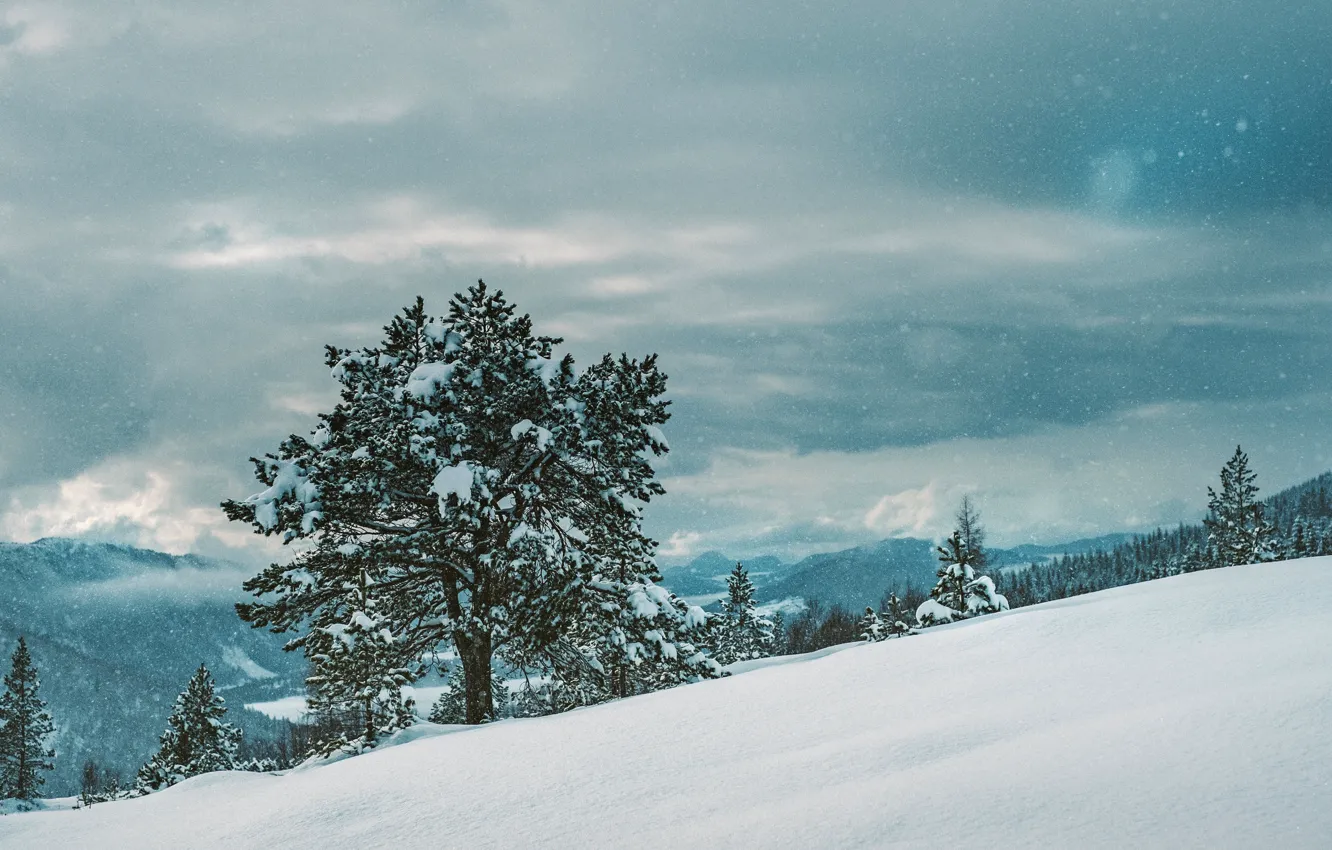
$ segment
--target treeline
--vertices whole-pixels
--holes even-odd
[[[826,605],[817,599],[812,599],[798,612],[788,617],[775,615],[777,638],[774,654],[782,655],[802,654],[833,646],[863,639],[863,614],[852,611],[839,604]],[[914,612],[930,597],[930,590],[907,582],[902,582],[883,594],[878,602],[877,611],[884,612],[880,619],[898,620],[891,615],[896,605],[901,611]]]
[[[939,561],[934,588],[928,590],[905,581],[884,591],[877,606],[867,606],[862,613],[854,613],[839,605],[826,606],[817,599],[808,600],[803,608],[788,623],[779,617],[776,624],[775,654],[800,654],[859,640],[877,641],[914,634],[917,629],[1008,609],[1009,603],[991,577],[980,572],[988,567],[984,530],[978,510],[970,496],[964,496],[955,515],[955,531],[936,551]]]
[[[116,769],[89,759],[82,765],[79,804],[83,805],[140,796],[202,773],[223,770],[271,771],[289,768],[316,751],[320,730],[317,724],[273,723],[277,733],[269,739],[245,740],[240,730],[225,722],[226,707],[207,668],[201,665],[178,697],[160,739],[158,751],[128,780]],[[20,635],[0,697],[0,799],[16,799],[22,807],[43,796],[44,774],[53,769],[57,753],[48,745],[56,725],[40,693],[40,676],[24,638]]]
[[[1148,532],[1105,550],[1056,557],[1051,560],[995,572],[993,579],[994,590],[1011,609],[1198,570],[1283,559],[1332,555],[1332,471],[1259,502],[1256,476],[1240,446],[1221,471],[1219,490],[1208,487],[1209,511],[1204,522]],[[777,618],[777,654],[801,654],[865,638],[865,617],[840,605],[826,605],[815,599],[788,619]],[[904,582],[884,592],[876,609],[866,609],[884,621],[895,620],[893,610],[917,611],[937,593]],[[965,498],[956,518],[959,531],[975,551],[974,563],[985,566],[984,535],[975,506]],[[926,625],[917,617],[915,627]],[[949,554],[941,547],[941,558]]]
[[[1258,491],[1246,454],[1239,447],[1223,469],[1220,492],[1209,489],[1209,515],[1203,523],[1153,531],[1103,551],[1057,557],[1048,562],[1003,572],[998,577],[998,587],[1015,608],[1193,571],[1234,565],[1332,554],[1332,473],[1327,473],[1260,502],[1255,499]]]

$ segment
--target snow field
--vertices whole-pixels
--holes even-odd
[[[280,776],[233,773],[203,775],[144,799],[0,818],[0,847],[11,848],[407,848],[590,848],[1151,847],[1330,847],[1332,839],[1332,638],[1332,557],[1188,574],[927,630],[923,635],[751,666],[744,674],[546,718],[507,721],[475,729],[425,727],[408,730],[401,745]]]

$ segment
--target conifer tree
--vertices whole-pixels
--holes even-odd
[[[956,530],[944,545],[936,548],[941,566],[937,570],[938,581],[930,597],[939,604],[959,614],[966,610],[966,587],[976,576],[970,561],[971,553]]]
[[[679,597],[655,581],[661,577],[654,564],[643,562],[647,551],[640,550],[634,557],[621,542],[615,543],[617,564],[589,587],[586,611],[564,635],[532,661],[520,660],[523,667],[548,671],[550,675],[547,691],[553,712],[658,690],[701,679],[723,675],[718,661],[707,652],[716,637],[715,618],[697,606],[686,605]]]
[[[53,768],[54,751],[46,746],[47,740],[54,730],[52,719],[38,693],[40,680],[24,638],[20,637],[12,657],[11,669],[4,679],[5,691],[0,697],[0,799],[11,798],[26,801],[38,798],[44,781],[42,773]]]
[[[937,548],[940,566],[937,572],[938,582],[931,592],[931,598],[922,603],[917,610],[917,620],[921,626],[929,626],[977,615],[1009,609],[1007,599],[996,591],[993,581],[989,576],[977,575],[971,563],[972,552],[964,543],[958,530],[943,545]]]
[[[185,691],[178,696],[166,729],[161,737],[159,750],[138,772],[138,786],[143,793],[172,785],[185,779],[202,773],[235,769],[237,752],[241,738],[241,732],[223,721],[226,711],[224,699],[217,693],[212,675],[202,663],[191,678]]]
[[[1203,521],[1208,533],[1209,560],[1212,566],[1229,566],[1262,562],[1273,559],[1272,546],[1275,530],[1265,518],[1263,504],[1257,500],[1256,474],[1249,469],[1247,456],[1238,445],[1234,454],[1221,471],[1221,488],[1220,493],[1209,487],[1209,516]]]
[[[772,654],[773,638],[773,626],[769,619],[758,614],[754,600],[755,587],[742,563],[737,563],[727,580],[727,597],[723,600],[721,615],[718,625],[717,647],[713,657],[720,664],[729,664],[737,661],[761,658]]]
[[[95,761],[88,760],[84,763],[81,774],[79,801],[81,805],[87,806],[97,802],[97,798],[101,791],[101,777],[99,768]]]
[[[1310,548],[1306,533],[1306,527],[1302,516],[1297,515],[1284,548],[1283,556],[1288,559],[1296,559],[1308,557]]]
[[[985,534],[979,512],[970,495],[963,495],[955,518],[956,528],[962,543],[969,553],[969,562],[974,570],[981,571],[988,565],[988,556],[984,548]]]
[[[414,720],[414,702],[403,696],[402,688],[419,678],[419,665],[414,659],[406,658],[378,610],[369,569],[363,565],[355,587],[344,598],[348,606],[331,605],[321,610],[307,633],[295,642],[304,648],[311,662],[311,674],[306,680],[307,702],[311,711],[355,716],[359,735],[343,735],[320,743],[318,750],[325,753],[338,749],[354,752],[373,747],[384,736],[412,724]]]
[[[308,438],[292,435],[275,453],[254,461],[263,492],[222,506],[230,519],[250,523],[256,532],[307,544],[289,563],[274,564],[245,585],[259,600],[237,607],[251,625],[286,633],[324,622],[326,610],[347,610],[362,567],[374,564],[372,591],[385,629],[400,653],[390,664],[452,648],[462,661],[467,723],[493,718],[492,669],[494,658],[527,659],[553,654],[567,658],[586,621],[626,618],[633,626],[635,589],[654,582],[614,578],[619,565],[606,540],[634,551],[633,569],[648,562],[655,543],[641,533],[640,505],[663,492],[649,460],[669,450],[658,427],[666,421],[665,380],[653,355],[641,360],[607,356],[578,374],[571,357],[552,360],[555,338],[533,336],[531,317],[520,315],[502,295],[480,283],[451,300],[447,318],[428,317],[421,298],[390,322],[380,345],[356,350],[328,347],[325,360],[342,387],[341,400]],[[698,652],[661,644],[664,659],[694,659]],[[691,675],[716,675],[699,662]],[[309,651],[298,637],[288,647]],[[661,633],[646,629],[649,642]]]
[[[772,628],[771,654],[775,655],[786,654],[788,641],[788,633],[785,618],[780,610],[775,610],[772,614],[770,620]]]
[[[889,637],[898,637],[912,633],[908,621],[909,617],[906,608],[895,592],[889,594],[883,622],[884,630]]]
[[[888,636],[884,628],[884,624],[873,608],[867,606],[860,622],[860,632],[862,640],[869,642],[875,642],[883,640]]]

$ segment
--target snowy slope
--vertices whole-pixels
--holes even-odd
[[[0,846],[7,848],[440,848],[895,847],[1332,847],[1332,587],[1332,558],[1200,572],[930,630],[925,635],[760,667],[733,677],[558,716],[435,735],[416,729],[411,743],[279,777],[222,773],[201,777],[151,797],[74,812],[41,812],[0,818]]]

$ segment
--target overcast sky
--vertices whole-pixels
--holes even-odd
[[[1167,0],[902,0],[854,3],[600,2],[32,2],[0,5],[0,538],[92,535],[178,552],[263,556],[257,537],[224,521],[216,503],[254,491],[247,458],[310,426],[336,396],[321,346],[371,344],[388,318],[419,292],[440,313],[451,293],[484,276],[584,362],[604,351],[657,352],[670,379],[672,453],[661,471],[669,494],[650,508],[647,523],[671,560],[707,550],[792,557],[895,535],[939,535],[963,492],[975,494],[995,543],[1048,542],[1198,518],[1221,463],[1243,442],[1268,493],[1329,468],[1332,395],[1332,4]]]

